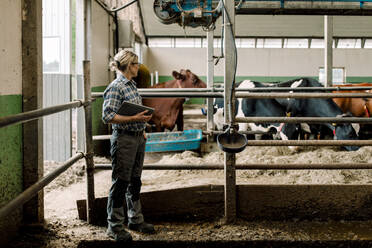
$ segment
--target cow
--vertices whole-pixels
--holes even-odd
[[[237,100],[237,104],[236,117],[243,117],[255,116],[260,117],[280,117],[289,116],[308,117],[340,117],[345,116],[341,109],[330,99],[317,99],[313,98],[299,99],[292,98],[284,99],[249,99],[245,98]],[[239,130],[258,130],[267,132],[273,129],[277,130],[277,136],[284,140],[290,140],[297,139],[297,133],[308,125],[304,124],[294,124],[290,123],[272,124],[260,124],[244,123],[239,125]],[[304,78],[276,84],[264,84],[247,80],[242,82],[237,88],[274,87],[290,87],[294,88],[299,87],[321,87],[321,84],[312,79]],[[341,123],[336,125],[326,123],[319,126],[327,129],[331,131],[335,139],[344,140],[354,140],[358,139],[356,131],[351,124],[345,124]],[[215,110],[214,120],[218,129],[221,129],[223,122],[223,100],[217,100],[220,104],[215,104],[217,109]],[[357,150],[360,147],[354,146],[345,146],[344,148],[349,151]],[[308,131],[312,128],[317,127],[315,124],[307,127]]]
[[[280,117],[286,115],[285,108],[273,99],[256,99],[240,98],[235,100],[235,116],[238,117],[273,117],[271,116]],[[283,126],[279,124],[255,123],[239,123],[239,131],[257,131],[264,132],[269,134],[274,133],[278,133],[279,136],[281,136],[280,128]],[[214,102],[214,122],[217,130],[222,130],[224,122],[224,100],[218,97]],[[240,83],[239,83],[237,88],[246,88],[268,87],[260,82],[249,81],[251,80],[246,80]],[[256,138],[262,138],[262,135],[256,135]]]
[[[166,129],[172,131],[177,124],[177,131],[183,131],[183,103],[185,102],[185,98],[143,98],[143,105],[154,108],[155,109],[153,113],[152,117],[148,124],[155,126],[155,131],[162,132]],[[182,69],[180,72],[175,71],[171,72],[174,79],[169,81],[157,84],[149,88],[206,88],[206,84],[196,75],[189,70]]]
[[[370,116],[372,109],[372,99],[370,98],[333,98],[333,101],[341,108],[344,113],[350,112],[353,116],[358,117],[370,117]],[[362,83],[358,84],[350,84],[338,85],[338,87],[372,87],[372,83]],[[352,90],[332,91],[335,93],[372,93],[371,89],[367,90]]]
[[[333,98],[333,101],[341,108],[344,113],[350,113],[356,117],[370,117],[372,109],[372,98]],[[364,124],[360,126],[360,136],[364,138],[370,138],[371,133],[370,132],[372,124]],[[372,83],[361,83],[357,84],[350,84],[338,85],[338,87],[372,87]],[[371,89],[367,90],[352,90],[332,91],[335,93],[372,93]]]
[[[309,98],[299,99],[294,98],[282,99],[275,99],[285,108],[287,113],[290,113],[290,116],[305,117],[343,117],[347,116],[337,105],[332,99],[318,98]],[[319,126],[322,127],[326,127],[333,132],[334,139],[343,140],[357,140],[358,138],[359,124],[353,125],[349,123],[341,123],[337,124],[325,123]],[[276,87],[289,87],[293,88],[302,87],[323,87],[320,83],[314,79],[310,78],[301,78],[278,84],[277,83]],[[354,151],[360,148],[357,146],[344,146],[345,149],[349,151]],[[293,139],[293,137],[288,137],[289,139]]]

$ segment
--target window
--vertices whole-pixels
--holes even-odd
[[[264,48],[264,39],[262,38],[257,38],[256,41],[256,48]]]
[[[282,46],[282,40],[277,38],[276,39],[268,38],[269,39],[264,39],[264,48],[281,48]]]
[[[61,61],[60,48],[60,37],[43,37],[43,72],[53,73],[57,73],[61,71],[60,65]]]
[[[326,47],[323,45],[325,45],[324,43],[324,39],[311,39],[311,43],[310,48],[322,48]]]
[[[338,42],[337,48],[361,48],[361,39],[339,39]]]
[[[332,75],[333,85],[337,85],[344,84],[345,80],[345,69],[343,68],[333,68],[332,73]],[[320,68],[319,71],[319,82],[323,84],[324,86],[325,79],[325,75],[324,68]]]
[[[149,39],[148,40],[148,46],[151,47],[173,47],[174,43],[172,38],[151,38]]]
[[[308,48],[308,39],[294,39],[290,38],[292,39],[285,39],[284,42],[284,48]]]
[[[255,39],[253,38],[241,38],[240,41],[240,48],[255,48]]]
[[[140,63],[143,62],[142,53],[142,47],[141,43],[135,42],[134,49],[135,54],[139,55],[138,56],[138,60]]]
[[[202,39],[200,38],[175,38],[175,46],[173,47],[177,47],[194,48],[200,48],[202,45]]]
[[[364,48],[372,48],[372,39],[366,39],[365,43]]]

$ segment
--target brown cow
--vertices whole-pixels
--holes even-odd
[[[333,101],[341,108],[344,113],[350,112],[353,116],[358,117],[370,117],[372,109],[372,98],[333,98]],[[361,124],[359,134],[360,139],[368,139],[372,137],[371,129],[372,125],[370,124]],[[372,87],[372,83],[362,83],[358,84],[350,84],[340,85],[340,87]],[[348,90],[346,91],[332,91],[335,93],[345,92],[346,93],[372,93],[372,90]]]
[[[370,98],[333,98],[333,101],[342,109],[344,113],[350,112],[353,116],[358,117],[370,117],[370,116],[372,109],[372,99]],[[340,87],[366,87],[364,86],[372,87],[372,83],[362,83],[358,84],[350,84],[340,85]],[[346,91],[332,91],[335,93],[345,92],[346,93],[372,93],[372,90],[348,90]]]
[[[173,130],[176,124],[178,131],[183,131],[183,103],[185,102],[185,98],[143,98],[143,105],[151,107],[155,109],[152,118],[149,122],[149,124],[154,124],[156,132],[161,132],[166,129]],[[189,70],[183,70],[183,69],[179,72],[173,70],[172,74],[175,79],[167,82],[157,84],[149,88],[206,88],[206,84],[201,80],[194,74]]]

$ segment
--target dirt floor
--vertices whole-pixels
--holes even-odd
[[[295,240],[299,241],[314,240],[372,240],[371,222],[323,222],[290,220],[286,223],[269,221],[259,222],[250,222],[238,219],[234,224],[225,224],[221,218],[210,220],[197,220],[190,223],[184,222],[180,223],[160,222],[155,223],[156,233],[152,235],[142,235],[135,232],[131,232],[135,241],[176,241],[257,240],[282,240],[286,241]],[[41,226],[26,226],[10,247],[81,247],[81,241],[100,241],[105,242],[110,240],[105,233],[105,227],[88,225],[85,221],[79,220],[75,200],[86,199],[85,161],[81,160],[45,188],[45,224]],[[248,147],[242,152],[237,155],[237,164],[258,163],[351,163],[356,162],[372,163],[372,147],[363,147],[354,152],[345,152],[336,147],[305,147],[294,152],[286,147]],[[238,184],[372,184],[372,170],[238,170],[236,178]],[[208,170],[201,171],[171,170],[156,171],[152,170],[144,170],[142,179],[143,183],[142,192],[157,190],[199,185],[224,183],[224,171]],[[190,151],[171,153],[146,153],[145,164],[222,164],[224,160],[224,153],[220,151],[211,152],[206,154]],[[106,197],[110,187],[111,171],[103,170],[95,172],[95,197]],[[45,174],[53,170],[62,163],[50,161],[45,161]],[[95,164],[110,163],[109,158],[95,157]],[[197,124],[191,124],[184,129],[197,127]]]
[[[240,220],[233,224],[225,225],[221,219],[203,220],[190,223],[156,223],[156,235],[142,235],[138,233],[132,232],[134,240],[271,240],[301,240],[345,238],[352,240],[371,239],[372,233],[371,229],[366,227],[371,223],[330,222],[324,223],[291,221],[287,223],[266,221],[257,223]],[[11,247],[56,247],[77,247],[81,241],[109,240],[106,236],[104,227],[91,226],[84,221],[79,220],[75,200],[86,199],[85,161],[81,160],[45,189],[45,216],[46,222],[43,228],[33,226],[27,227],[24,232]],[[372,170],[301,170],[297,171],[283,170],[264,170],[242,171],[238,170],[237,175],[237,183],[266,184],[368,184],[372,182]],[[359,150],[354,152],[345,152],[335,148],[304,148],[299,152],[293,152],[284,147],[250,147],[237,155],[237,164],[252,163],[306,162],[313,163],[342,162],[372,162],[372,147],[363,147]],[[222,171],[190,171],[172,170],[158,171],[144,170],[143,175],[143,185],[142,192],[196,185],[213,184],[223,184],[224,176]],[[210,164],[223,162],[223,152],[218,151],[201,156],[198,152],[187,151],[173,154],[147,154],[145,163],[174,164]],[[96,197],[106,197],[110,186],[110,171],[97,171],[94,178],[95,182]],[[53,162],[45,162],[46,173],[56,168],[60,164]],[[107,158],[95,157],[95,163],[110,163]]]

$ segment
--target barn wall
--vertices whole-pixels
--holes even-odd
[[[92,17],[93,15],[92,30],[92,63],[91,67],[92,69],[91,73],[92,89],[92,93],[97,91],[102,92],[111,80],[113,74],[109,69],[108,65],[110,56],[112,56],[113,51],[112,42],[112,18],[93,0]],[[98,98],[92,105],[92,129],[93,135],[108,134],[108,126],[103,123],[101,119],[102,111],[103,98]],[[108,141],[94,141],[94,147],[95,153],[99,155],[108,155]]]
[[[21,0],[5,0],[0,2],[0,29],[4,35],[0,35],[0,55],[2,59],[0,59],[0,117],[22,112],[22,69],[21,24]],[[22,125],[14,125],[0,129],[0,208],[6,204],[21,192],[23,183],[22,178]],[[21,215],[20,211],[15,211],[13,215],[9,216],[6,220],[0,221],[0,246],[8,241],[7,240],[15,234],[21,222]]]
[[[110,59],[113,55],[113,20],[101,6],[96,2],[92,0],[92,31],[90,67],[91,71],[91,92],[102,92],[113,78],[113,73],[110,71],[108,66]],[[83,0],[77,0],[76,50],[76,74],[78,93],[78,98],[82,98],[83,86],[83,71],[82,62],[84,59],[84,41],[83,36],[84,32],[83,11]],[[97,98],[92,104],[92,129],[93,135],[107,134],[108,130],[107,131],[108,126],[103,124],[101,119],[103,98]],[[103,145],[108,141],[94,141],[94,150],[97,155],[106,155],[107,151],[107,146]],[[81,123],[78,128],[78,149],[84,150],[85,136],[81,133],[84,132],[84,127]],[[83,123],[84,112],[81,108],[78,113],[79,122]]]
[[[318,71],[319,67],[323,67],[324,61],[324,49],[238,49],[238,57],[237,80],[248,78],[261,81],[269,81],[286,80],[298,77],[318,77]],[[187,68],[203,78],[205,78],[206,72],[206,48],[149,48],[143,60],[151,72],[159,71],[159,82],[164,81],[170,78],[172,70],[178,70],[182,68]],[[372,49],[334,49],[334,67],[344,67],[345,69],[347,82],[372,81],[372,72],[369,68],[372,55]],[[215,67],[215,81],[223,81],[223,60]],[[219,55],[221,50],[215,49],[215,55]]]

